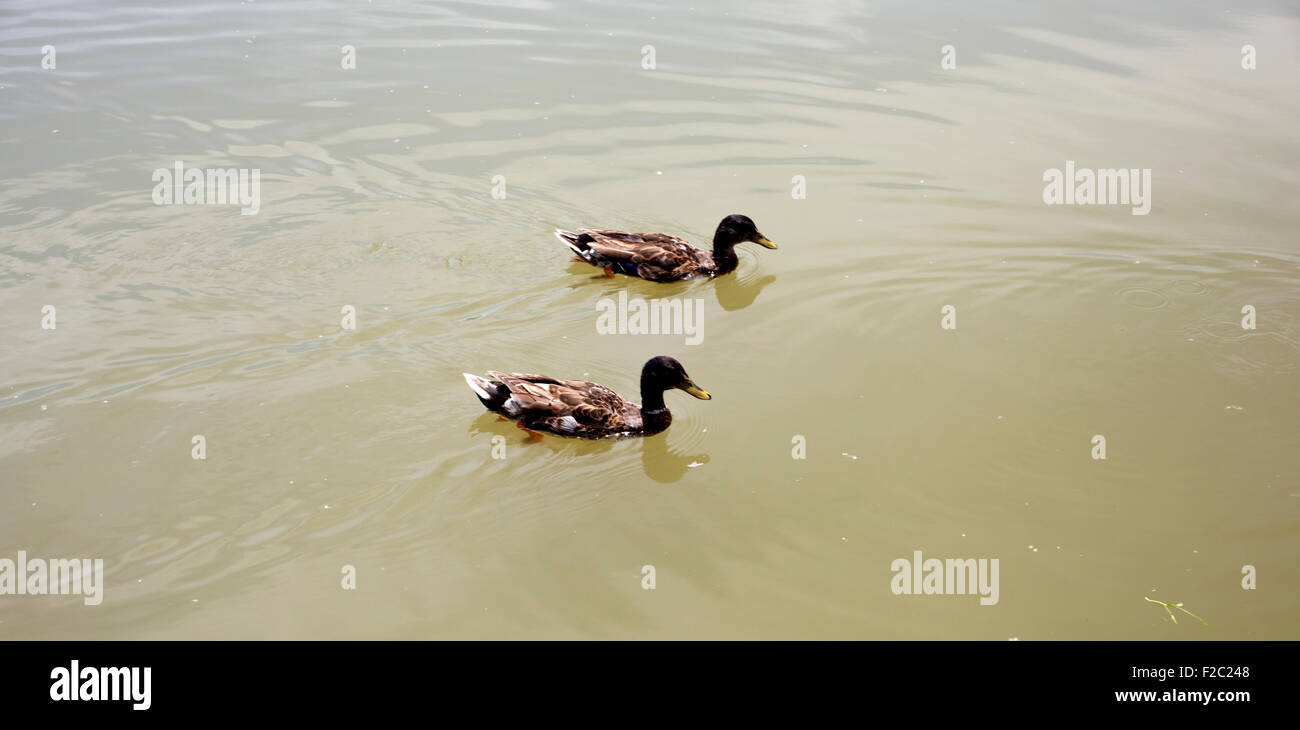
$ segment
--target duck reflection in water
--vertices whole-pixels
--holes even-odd
[[[738,272],[735,276],[715,279],[713,288],[719,306],[725,311],[737,311],[752,305],[764,288],[776,281],[775,275],[769,274],[759,276],[755,274],[743,275]]]
[[[572,289],[581,286],[604,285],[605,289],[601,292],[600,297],[614,299],[622,292],[629,297],[639,297],[646,300],[676,297],[693,297],[701,295],[699,287],[707,286],[712,289],[718,305],[724,311],[739,311],[753,304],[763,289],[776,281],[776,276],[771,274],[759,275],[752,272],[747,274],[739,273],[732,276],[669,285],[641,284],[634,282],[627,284],[622,281],[611,280],[601,275],[570,281],[568,287]]]
[[[502,440],[494,442],[493,447],[502,446],[504,456],[516,449],[545,449],[554,457],[569,458],[587,458],[600,455],[614,456],[627,453],[626,449],[640,449],[643,473],[657,483],[674,483],[679,481],[692,469],[708,463],[710,459],[707,453],[681,454],[669,448],[667,432],[636,438],[611,438],[592,440],[578,440],[549,436],[533,437],[523,433],[509,420],[492,413],[484,413],[470,425],[468,433],[473,437],[485,434],[500,436]]]

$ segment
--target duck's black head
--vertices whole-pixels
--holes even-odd
[[[648,361],[643,368],[641,379],[642,397],[648,402],[652,402],[652,396],[657,395],[662,399],[662,393],[669,389],[680,389],[699,399],[708,400],[712,398],[709,393],[695,385],[682,366],[676,359],[665,356],[658,356]]]
[[[753,242],[769,249],[776,249],[777,245],[762,235],[749,217],[737,214],[727,216],[721,221],[715,233],[714,242],[714,251],[732,249],[736,244],[744,242]]]

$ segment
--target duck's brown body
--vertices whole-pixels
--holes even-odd
[[[633,233],[619,230],[581,229],[577,232],[557,230],[556,235],[581,259],[610,273],[620,273],[656,282],[672,282],[699,276],[715,276],[733,271],[739,263],[734,247],[738,243],[748,241],[773,249],[777,246],[760,234],[751,220],[745,216],[733,215],[723,219],[715,233],[712,250],[701,249],[678,237],[660,233]]]
[[[607,387],[587,381],[560,380],[537,374],[511,374],[488,370],[489,384],[502,386],[510,395],[496,407],[486,404],[490,409],[517,419],[522,427],[532,430],[545,431],[561,435],[588,438],[639,433],[655,433],[666,429],[672,418],[665,407],[660,418],[646,418],[637,404],[629,402]]]
[[[738,260],[732,248],[721,253],[701,249],[678,237],[659,233],[635,233],[613,230],[580,229],[577,233],[557,230],[557,235],[588,263],[602,268],[656,282],[678,281],[697,276],[713,276],[730,272],[736,268]]]
[[[709,399],[708,393],[694,385],[676,360],[660,356],[648,362],[642,372],[641,383],[643,406],[629,402],[607,387],[590,381],[562,380],[543,375],[488,371],[486,378],[464,373],[466,381],[486,408],[517,420],[521,428],[572,437],[597,438],[610,436],[647,435],[665,430],[671,422],[671,414],[664,403],[664,389],[679,388],[698,398]]]

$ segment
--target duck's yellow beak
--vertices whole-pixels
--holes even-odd
[[[776,244],[768,239],[759,232],[752,241],[766,248],[774,250],[778,248]]]
[[[711,400],[711,395],[706,391],[696,385],[688,379],[688,380],[679,386],[677,387],[698,399],[707,400]]]

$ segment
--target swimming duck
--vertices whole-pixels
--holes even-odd
[[[517,427],[533,434],[537,431],[545,431],[564,436],[588,438],[630,435],[648,435],[664,431],[671,423],[671,415],[664,401],[664,391],[671,389],[680,389],[699,399],[708,400],[712,397],[692,381],[678,361],[664,355],[648,360],[641,372],[641,405],[630,403],[605,386],[585,381],[561,380],[542,375],[488,371],[486,378],[463,372],[465,380],[487,409],[517,420]]]
[[[769,249],[776,249],[777,245],[762,235],[749,217],[737,214],[724,217],[716,230],[711,251],[701,249],[678,237],[660,233],[631,233],[622,231],[581,229],[576,233],[557,229],[555,233],[581,259],[605,270],[608,276],[620,273],[656,282],[677,281],[698,275],[715,276],[735,270],[739,262],[733,247],[738,243],[753,242]]]

